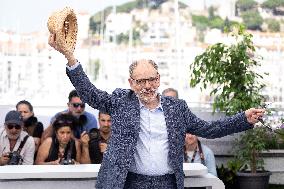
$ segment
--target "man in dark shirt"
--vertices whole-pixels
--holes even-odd
[[[103,154],[106,152],[107,148],[108,141],[111,135],[111,118],[109,114],[107,113],[99,112],[98,121],[99,119],[99,129],[93,129],[89,135],[85,133],[83,135],[81,138],[82,148],[82,157],[87,159],[83,159],[83,163],[88,163],[99,164],[101,163],[103,158]]]
[[[72,90],[69,94],[68,99],[69,100],[67,104],[68,105],[68,109],[58,113],[53,117],[51,118],[50,125],[45,129],[43,133],[42,140],[46,139],[48,137],[52,136],[53,131],[52,126],[52,124],[57,116],[60,114],[65,113],[69,113],[78,118],[80,124],[76,127],[74,129],[74,133],[73,133],[75,138],[80,139],[80,135],[85,131],[89,133],[92,129],[97,128],[97,121],[94,115],[86,111],[85,110],[85,105],[82,101],[78,95],[76,90]]]

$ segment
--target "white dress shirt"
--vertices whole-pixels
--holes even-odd
[[[134,173],[153,176],[162,175],[166,174],[173,173],[173,169],[169,165],[168,157],[169,147],[167,129],[163,110],[161,104],[156,108],[152,110],[147,109],[144,105],[140,103],[140,125],[141,129],[139,133],[139,137],[137,143],[134,156],[135,162],[131,166],[129,171]]]

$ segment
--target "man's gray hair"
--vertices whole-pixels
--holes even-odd
[[[132,76],[134,70],[137,66],[139,62],[143,62],[140,60],[135,60],[137,61],[133,61],[129,67],[129,75]],[[155,70],[157,70],[158,73],[158,65],[152,60],[146,60],[146,62],[147,62],[153,66]]]
[[[176,89],[172,88],[169,88],[165,89],[162,93],[162,95],[164,95],[168,92],[175,92],[176,94],[176,98],[178,98],[178,91]]]

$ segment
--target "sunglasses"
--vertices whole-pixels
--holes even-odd
[[[81,108],[85,108],[85,103],[71,103],[74,108],[78,108],[80,105]]]
[[[7,128],[10,130],[14,128],[17,130],[20,130],[22,128],[21,125],[15,124],[7,124]]]
[[[73,124],[74,124],[73,121],[69,120],[56,120],[54,123],[55,126],[58,127],[66,127],[64,126],[72,128]]]

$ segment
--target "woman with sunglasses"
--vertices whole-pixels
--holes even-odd
[[[43,141],[39,148],[35,164],[46,164],[50,165],[69,164],[76,164],[80,162],[81,154],[80,144],[79,141],[72,138],[72,134],[75,127],[77,123],[77,119],[73,116],[69,114],[61,114],[57,116],[52,126],[53,126],[54,133],[52,137],[49,137]]]

